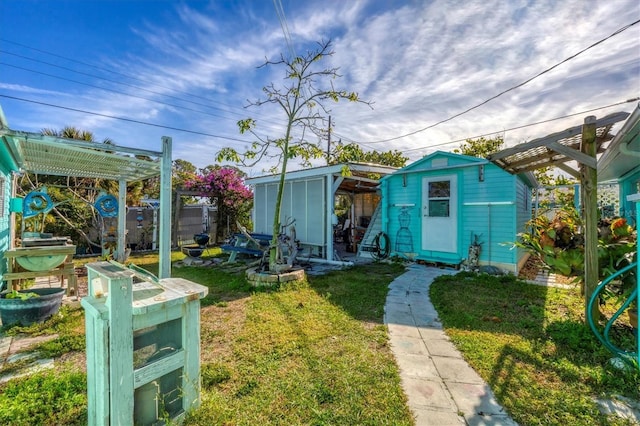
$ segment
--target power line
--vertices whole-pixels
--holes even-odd
[[[152,90],[139,86],[79,71],[66,67],[14,53],[0,49],[0,53],[3,53],[38,63],[61,69],[63,70],[120,85],[129,87],[149,93],[213,109],[232,114],[239,114],[234,112],[221,108],[160,92]],[[18,69],[40,74],[74,83],[93,87],[112,92],[142,99],[170,106],[201,113],[224,119],[235,119],[214,114],[168,103],[154,99],[146,98],[111,89],[82,82],[26,68],[6,63],[0,63],[0,64]],[[264,123],[269,123],[273,125],[282,125],[265,119]],[[167,90],[175,91],[167,87],[154,85]],[[200,97],[183,92],[188,95],[207,100],[206,98]],[[116,73],[126,77],[126,74]],[[137,80],[135,77],[128,77]],[[84,65],[86,63],[78,62]],[[245,109],[232,107],[238,109]]]
[[[579,55],[594,47],[619,34],[640,22],[640,20],[636,20],[630,24],[623,26],[608,36],[596,42],[543,71],[528,79],[487,99],[486,100],[467,109],[461,112],[442,120],[418,130],[392,138],[374,141],[354,141],[354,143],[364,143],[368,144],[389,142],[417,134],[454,119],[482,106],[495,99],[507,93],[525,85],[537,78],[547,73],[561,65],[575,58]]]
[[[188,92],[178,91],[173,88],[155,83],[151,83],[147,80],[141,79],[137,77],[85,62],[70,58],[47,51],[22,44],[0,37],[0,41],[6,42],[15,45],[51,56],[71,62],[86,66],[97,70],[111,74],[119,75],[128,79],[137,81],[174,92],[181,93],[194,98],[216,103],[234,109],[244,110],[244,108],[240,108],[232,105],[212,100],[208,98]],[[72,72],[86,75],[95,78],[103,79],[109,81],[108,79],[90,74],[81,72],[54,64],[13,53],[2,50],[0,52],[5,53],[58,68],[65,69]],[[218,108],[209,106],[210,108],[219,109],[228,113],[228,111]],[[118,84],[128,85],[125,83],[112,81]],[[139,88],[137,85],[131,87]],[[193,101],[185,100],[188,103]],[[170,95],[162,95],[165,96],[172,96]]]
[[[582,115],[587,113],[620,105],[627,103],[640,101],[640,97],[634,98],[600,107],[590,109],[562,116],[536,122],[518,126],[509,128],[494,132],[486,133],[480,135],[472,136],[461,139],[435,144],[423,147],[402,150],[405,152],[411,152],[450,144],[459,142],[463,142],[469,139],[477,139],[482,137],[494,135],[500,133],[521,129],[551,122],[579,115]]]
[[[6,95],[0,93],[0,97],[26,102],[32,103],[55,108],[87,114],[97,116],[123,121],[154,127],[161,128],[205,136],[246,143],[251,143],[248,141],[225,136],[196,131],[180,128],[153,123],[146,122],[123,117],[114,116],[85,110],[79,109],[58,105],[32,100]]]
[[[137,95],[132,94],[87,83],[43,72],[5,63],[0,61],[0,65],[8,66],[14,68],[62,80],[106,91],[130,97],[144,100],[168,106],[198,113],[224,119],[234,119],[232,118],[212,113],[170,103]],[[155,92],[149,91],[152,93],[157,93]]]

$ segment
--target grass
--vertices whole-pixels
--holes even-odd
[[[194,425],[232,424],[380,424],[411,425],[413,421],[401,388],[397,368],[387,343],[386,329],[382,323],[383,307],[389,282],[405,270],[400,265],[378,265],[354,268],[318,277],[309,277],[308,282],[279,290],[256,290],[248,286],[237,265],[210,267],[175,267],[171,274],[208,286],[209,294],[202,301],[201,320],[202,406],[187,416],[185,424]],[[0,424],[22,425],[41,424],[86,424],[86,377],[81,364],[74,356],[83,346],[82,309],[78,308],[32,328],[11,328],[8,332],[20,334],[58,333],[57,338],[31,349],[56,358],[56,369],[13,380],[0,387]],[[132,260],[152,272],[157,272],[157,257],[146,255]],[[75,396],[71,407],[67,395],[72,392]],[[174,254],[173,261],[181,259],[181,254]]]
[[[371,424],[408,425],[414,424],[404,396],[382,318],[388,283],[405,270],[398,264],[373,264],[308,278],[308,282],[277,290],[255,290],[246,284],[239,265],[173,268],[172,274],[206,285],[210,294],[202,300],[201,317],[202,405],[187,416],[185,425]],[[640,373],[616,369],[610,365],[611,354],[602,347],[583,321],[583,302],[578,290],[566,290],[529,285],[509,277],[476,276],[466,273],[438,278],[431,288],[431,296],[448,335],[471,365],[487,381],[499,401],[520,425],[627,425],[633,423],[600,414],[593,398],[620,395],[640,401]],[[34,327],[9,329],[4,332],[38,335],[56,333],[59,337],[31,349],[56,358],[56,369],[14,380],[0,386],[0,424],[23,425],[86,424],[86,386],[82,355],[84,328],[82,308],[64,309],[62,315]],[[148,255],[132,260],[156,273],[158,258]]]
[[[457,275],[438,277],[431,288],[431,297],[443,323],[446,332],[473,368],[487,381],[499,401],[520,425],[624,425],[633,423],[617,417],[606,417],[599,412],[594,399],[600,397],[606,399],[618,394],[640,401],[640,375],[636,369],[622,370],[612,367],[609,361],[612,356],[599,342],[584,322],[584,305],[578,289],[568,290],[530,285],[510,277],[477,276],[463,273]]]
[[[203,345],[205,340],[224,339],[227,344],[212,357],[203,349],[203,382],[202,407],[191,414],[184,424],[191,425],[233,424],[241,425],[268,424],[413,424],[401,389],[396,365],[387,344],[386,328],[381,323],[388,282],[404,270],[400,266],[370,265],[319,277],[309,277],[309,283],[274,291],[254,292],[251,296],[228,301],[226,307],[209,306],[202,309]],[[240,310],[244,314],[238,323]]]

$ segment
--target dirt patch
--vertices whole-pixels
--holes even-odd
[[[526,262],[520,270],[519,273],[518,278],[525,280],[534,280],[542,268],[542,262],[534,256],[530,256]]]
[[[233,354],[231,344],[242,329],[245,323],[246,317],[246,310],[249,297],[232,300],[216,305],[208,306],[201,309],[201,363],[216,362],[231,358]]]
[[[62,354],[56,361],[57,364],[65,364],[71,366],[75,370],[82,372],[86,372],[86,356],[85,352],[67,352],[69,353]]]
[[[575,277],[569,277],[558,274],[550,274],[541,260],[534,256],[530,256],[519,272],[518,278],[525,280],[532,281],[537,279],[535,278],[542,274],[553,275],[554,279],[553,281],[557,284],[567,285],[571,285],[575,284]]]

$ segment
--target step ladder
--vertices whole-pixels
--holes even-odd
[[[374,240],[377,234],[382,231],[382,227],[381,206],[382,202],[379,202],[375,209],[368,226],[363,237],[358,246],[357,257],[372,258],[371,253],[363,249],[363,247],[370,247],[374,245]]]

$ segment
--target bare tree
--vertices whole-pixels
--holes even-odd
[[[249,149],[241,153],[232,148],[223,148],[218,154],[217,161],[231,161],[251,167],[268,158],[276,160],[276,165],[271,170],[280,174],[280,178],[274,214],[273,235],[269,259],[269,271],[278,271],[277,259],[279,259],[278,234],[280,230],[280,212],[288,161],[294,158],[302,159],[302,165],[310,165],[312,159],[321,157],[325,154],[319,144],[325,131],[325,117],[329,116],[328,102],[337,102],[342,99],[371,105],[371,103],[360,100],[357,93],[336,89],[333,84],[334,80],[339,77],[338,68],[316,68],[319,61],[334,54],[331,48],[331,41],[318,42],[318,48],[303,55],[288,59],[281,55],[279,60],[268,60],[260,67],[273,66],[282,66],[285,70],[285,83],[277,87],[273,82],[263,88],[264,98],[248,103],[250,106],[277,105],[288,119],[283,136],[279,138],[261,137],[256,132],[256,121],[251,118],[238,121],[239,130],[243,134],[249,131],[256,139]],[[315,136],[315,141],[310,141],[306,136]]]

